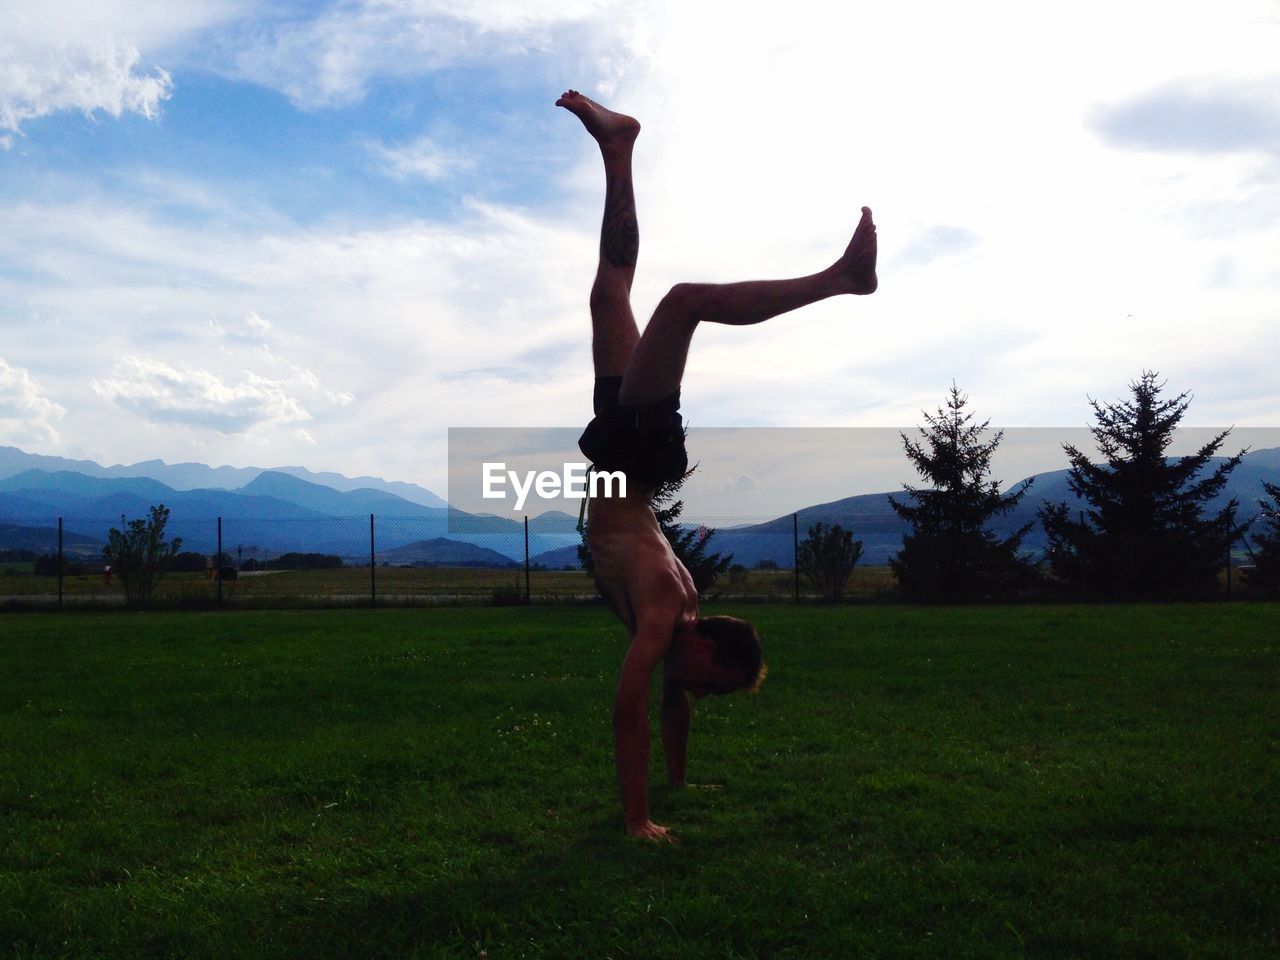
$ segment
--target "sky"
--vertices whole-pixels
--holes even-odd
[[[701,326],[685,373],[684,413],[692,427],[912,428],[958,384],[976,416],[1000,427],[1079,428],[1090,422],[1088,399],[1119,400],[1143,370],[1157,370],[1172,392],[1193,392],[1187,424],[1248,428],[1280,425],[1280,58],[1280,2],[955,2],[766,4],[584,0],[345,0],[331,3],[236,0],[8,0],[0,27],[0,445],[111,464],[155,458],[244,466],[292,465],[413,482],[446,491],[448,428],[570,428],[590,418],[588,302],[604,183],[593,143],[554,99],[570,86],[642,120],[634,163],[642,246],[633,304],[642,322],[671,284],[807,274],[839,255],[865,203],[879,222],[881,287],[873,297],[833,299],[753,329]],[[727,480],[703,457],[707,484],[753,480],[749,462]]]

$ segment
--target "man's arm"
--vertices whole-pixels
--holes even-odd
[[[673,786],[685,786],[687,745],[691,719],[691,707],[687,691],[682,687],[664,678],[661,705],[661,728],[666,764],[668,783]]]
[[[672,839],[666,828],[654,824],[649,818],[647,776],[650,745],[648,702],[652,672],[671,643],[671,627],[657,628],[651,621],[639,627],[623,663],[613,714],[616,766],[621,791],[626,830],[629,835],[649,839]]]

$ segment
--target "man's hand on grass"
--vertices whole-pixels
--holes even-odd
[[[649,820],[645,820],[632,824],[627,824],[626,831],[629,836],[654,842],[678,843],[677,837],[666,827],[658,825]]]

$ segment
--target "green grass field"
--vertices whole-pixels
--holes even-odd
[[[695,711],[689,776],[716,789],[653,790],[654,818],[679,833],[680,846],[649,846],[622,836],[610,745],[611,690],[626,642],[599,607],[0,615],[0,957],[958,957],[1275,957],[1280,938],[1280,604],[997,608],[754,607],[771,671],[761,695],[702,700]]]

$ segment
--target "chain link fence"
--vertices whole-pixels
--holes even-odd
[[[461,514],[449,517],[377,516],[306,518],[226,517],[210,519],[169,518],[164,538],[180,541],[176,557],[155,588],[154,605],[244,607],[459,603],[510,604],[595,601],[598,591],[583,567],[578,519],[561,512],[516,519]],[[121,527],[120,519],[55,518],[29,520],[5,533],[0,558],[0,604],[10,607],[107,606],[124,604],[125,596],[118,572],[109,569],[103,554],[110,529]],[[797,538],[806,534],[791,515],[778,518],[706,517],[682,523],[679,528],[704,543],[704,552],[730,558],[730,564],[707,592],[709,597],[791,601],[811,595],[810,585],[794,571]],[[853,593],[872,593],[889,585],[883,558],[879,569],[868,564],[854,574]],[[876,537],[871,524],[863,536]]]
[[[598,596],[593,580],[583,569],[577,518],[558,512],[516,519],[460,514],[447,517],[362,515],[354,517],[170,519],[164,536],[180,540],[178,554],[155,588],[154,605],[180,607],[284,607],[595,602]],[[122,521],[56,517],[17,526],[0,523],[0,606],[12,609],[124,605],[125,596],[118,572],[107,567],[103,552],[110,530]],[[815,518],[793,514],[773,518],[703,517],[679,524],[706,553],[728,558],[729,564],[704,595],[707,600],[802,602],[818,597],[810,581],[796,569],[797,549]],[[901,546],[902,526],[887,516],[868,514],[826,518],[841,525],[863,543],[863,554],[845,590],[849,599],[873,599],[893,596],[896,585],[887,560]],[[1239,592],[1241,567],[1248,555],[1226,557],[1221,581],[1228,597]]]

